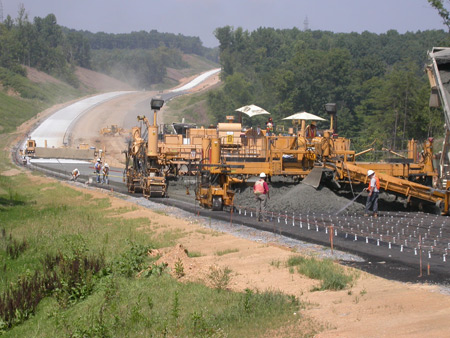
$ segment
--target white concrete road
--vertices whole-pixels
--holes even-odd
[[[94,107],[109,100],[125,94],[134,93],[131,91],[122,91],[118,92],[112,92],[98,95],[81,100],[62,109],[56,112],[50,116],[30,134],[31,139],[35,140],[38,147],[45,147],[45,141],[47,141],[47,147],[51,148],[52,147],[57,148],[62,147],[67,140],[65,138],[67,132],[72,124],[79,118]]]

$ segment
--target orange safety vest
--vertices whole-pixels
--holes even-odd
[[[312,138],[316,137],[317,131],[317,127],[312,125],[308,125],[310,126],[307,126],[306,131],[306,137],[308,138]]]
[[[376,175],[375,177],[376,183],[376,187],[379,192],[380,190],[380,184],[379,179]],[[368,191],[370,192],[372,188],[370,184],[371,184],[371,179],[369,180],[369,184]]]
[[[256,195],[260,195],[265,193],[264,184],[264,180],[259,180],[255,183],[254,188],[254,192]]]

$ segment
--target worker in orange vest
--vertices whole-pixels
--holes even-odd
[[[266,211],[267,200],[269,197],[269,188],[267,182],[265,181],[266,175],[263,171],[259,176],[261,178],[254,184],[253,191],[257,202],[256,213],[257,220],[267,222],[267,218]]]
[[[309,139],[311,139],[317,136],[317,132],[316,121],[311,121],[311,124],[306,127],[305,132],[305,137]]]
[[[271,117],[269,117],[268,121],[266,123],[266,135],[268,136],[272,136],[274,128],[274,126],[273,121]]]
[[[372,206],[373,212],[374,219],[378,217],[378,202],[380,187],[380,183],[378,178],[373,170],[368,170],[367,175],[369,179],[369,185],[366,189],[369,193],[367,198],[365,210],[365,216],[368,216],[369,212],[369,210]]]

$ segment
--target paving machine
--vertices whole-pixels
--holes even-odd
[[[411,140],[408,145],[408,156],[403,156],[391,150],[385,150],[398,157],[392,162],[366,162],[358,161],[358,157],[374,149],[368,149],[359,153],[350,148],[350,140],[337,135],[334,124],[336,120],[336,104],[326,104],[325,109],[330,115],[330,127],[319,136],[309,138],[305,136],[305,132],[303,123],[301,130],[291,134],[267,135],[264,130],[254,129],[243,130],[241,123],[234,123],[232,119],[213,128],[202,128],[183,126],[181,134],[158,134],[156,123],[156,109],[152,126],[145,117],[140,116],[137,120],[145,122],[147,135],[142,136],[140,127],[133,128],[131,141],[126,154],[126,163],[125,178],[129,192],[141,192],[146,196],[164,196],[166,192],[166,179],[183,175],[197,175],[196,198],[202,206],[215,210],[220,210],[225,206],[233,206],[234,192],[233,185],[250,181],[262,172],[266,173],[269,179],[274,176],[284,176],[317,188],[322,181],[338,188],[343,184],[356,185],[367,184],[367,170],[371,169],[376,171],[385,190],[405,197],[408,202],[415,200],[438,204],[444,213],[448,213],[448,191],[432,188],[432,181],[437,175],[433,167],[432,139],[426,140],[420,153],[417,141]]]
[[[129,144],[128,149],[124,152],[126,157],[126,165],[124,173],[124,181],[126,182],[129,192],[136,193],[140,192],[146,197],[163,197],[166,193],[166,179],[163,164],[159,161],[158,144],[158,128],[156,124],[157,113],[165,102],[161,99],[151,99],[151,107],[154,111],[153,125],[145,116],[138,116],[138,120],[144,123],[146,128],[145,133],[141,133],[141,128],[137,127],[133,127]]]
[[[305,137],[303,129],[294,135],[267,136],[265,132],[250,130],[236,138],[230,133],[221,137],[205,140],[203,155],[199,168],[199,178],[196,193],[197,200],[205,207],[220,210],[224,206],[232,206],[234,197],[233,184],[244,182],[262,172],[270,178],[274,176],[286,176],[317,188],[321,182],[325,181],[338,188],[343,184],[358,185],[367,184],[367,170],[371,169],[376,171],[385,190],[395,194],[404,196],[408,202],[415,200],[439,205],[444,213],[448,214],[448,205],[449,193],[432,187],[433,178],[437,175],[433,169],[432,156],[432,139],[426,140],[419,158],[417,141],[411,140],[408,146],[408,156],[403,156],[392,151],[399,158],[390,162],[357,162],[358,157],[374,149],[371,149],[358,153],[350,149],[350,140],[337,136],[333,124],[336,119],[335,105],[326,104],[330,116],[330,128],[324,131],[322,136],[310,138]]]

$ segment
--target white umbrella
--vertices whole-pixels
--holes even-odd
[[[243,113],[244,113],[250,117],[257,116],[255,115],[269,114],[269,115],[271,114],[262,108],[252,104],[250,105],[244,106],[240,108],[236,109],[236,111]]]
[[[310,113],[304,112],[299,112],[285,118],[282,119],[285,120],[312,120],[325,121],[327,120],[320,117]]]
[[[301,135],[304,135],[305,131],[305,120],[311,120],[326,121],[326,120],[320,117],[310,113],[304,112],[299,112],[297,113],[296,113],[283,119],[284,120],[301,120],[301,129],[300,131]]]

